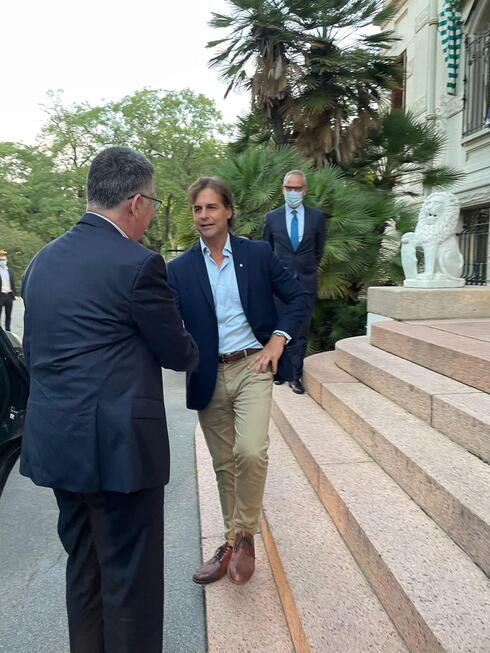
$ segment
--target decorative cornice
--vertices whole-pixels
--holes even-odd
[[[464,191],[456,192],[457,195],[463,208],[467,208],[483,204],[490,204],[490,184],[486,185],[477,189],[472,189]]]

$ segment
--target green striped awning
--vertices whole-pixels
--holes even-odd
[[[454,0],[443,0],[443,6],[439,14],[438,26],[445,60],[448,71],[447,90],[448,94],[452,95],[456,95],[456,85],[460,56],[462,37],[462,22],[461,15]]]

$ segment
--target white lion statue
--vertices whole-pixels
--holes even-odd
[[[454,194],[447,192],[435,192],[426,198],[420,211],[415,231],[404,234],[401,240],[401,255],[403,268],[405,275],[404,287],[457,287],[464,286],[465,281],[461,276],[464,261],[459,246],[456,234],[459,217],[459,200]],[[424,255],[424,269],[423,273],[418,274],[416,248],[422,248]]]

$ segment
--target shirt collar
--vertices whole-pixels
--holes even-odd
[[[286,211],[288,214],[292,214],[293,209],[294,210],[298,213],[302,212],[304,209],[303,203],[302,203],[299,205],[294,209],[289,206],[290,205],[285,204],[286,210]]]
[[[230,234],[228,233],[226,241],[223,248],[223,255],[226,251],[227,254],[232,254],[231,242],[230,238]],[[209,249],[202,239],[201,237],[200,239],[200,244],[202,253],[205,254],[209,255],[210,254],[210,250]]]
[[[104,216],[93,211],[87,211],[87,213],[90,213],[110,223],[121,235],[127,239],[129,238],[125,232],[117,225],[108,218]]]

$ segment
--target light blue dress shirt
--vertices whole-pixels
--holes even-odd
[[[241,303],[234,265],[233,256],[229,234],[223,249],[224,260],[219,268],[212,258],[209,249],[201,239],[200,242],[213,295],[218,325],[219,347],[219,354],[230,353],[250,348],[263,348],[255,337],[246,317]]]
[[[286,215],[286,221],[287,231],[290,238],[291,238],[291,231],[292,211],[294,210],[297,212],[298,226],[298,234],[299,238],[298,243],[300,243],[303,237],[304,231],[304,217],[305,213],[303,204],[301,204],[295,209],[290,208],[288,205],[285,205]]]

